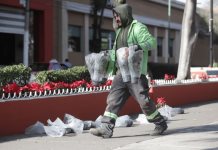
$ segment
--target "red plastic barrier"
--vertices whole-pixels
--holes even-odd
[[[159,97],[163,97],[166,99],[166,103],[170,106],[178,106],[190,104],[198,102],[201,102],[218,99],[218,82],[209,82],[211,83],[206,82],[202,82],[200,83],[188,84],[184,84],[172,86],[158,86],[153,88],[153,94],[151,94],[151,96],[154,100],[158,98]]]
[[[1,120],[0,127],[0,136],[4,135],[8,135],[24,133],[25,129],[29,126],[34,124],[36,121],[40,121],[46,124],[48,119],[54,120],[58,117],[63,119],[65,113],[70,114],[82,120],[95,120],[98,116],[103,114],[106,106],[106,99],[108,92],[102,92],[100,93],[84,94],[68,96],[61,96],[44,98],[40,98],[28,100],[11,101],[5,102],[0,103],[0,116]],[[130,98],[129,100],[121,111],[120,115],[128,114],[137,113],[141,112],[136,101]]]
[[[103,114],[106,106],[106,100],[108,92],[98,92],[100,93],[82,94],[78,94],[66,96],[62,96],[43,98],[37,98],[29,100],[20,100],[1,102],[0,105],[0,116],[1,120],[0,127],[0,136],[10,135],[17,134],[22,134],[28,126],[33,125],[36,121],[40,121],[46,124],[47,119],[55,120],[58,116],[61,119],[63,119],[65,113],[70,114],[82,120],[95,120],[98,116]],[[198,83],[186,85],[164,86],[158,86],[153,88],[153,93],[150,94],[155,101],[158,97],[164,97],[168,105],[173,107],[178,106],[199,102],[214,100],[218,100],[218,82],[211,83],[201,82],[203,83]],[[138,113],[142,113],[138,105],[135,100],[131,97],[121,111],[120,115],[133,114]]]

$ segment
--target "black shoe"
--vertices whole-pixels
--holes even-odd
[[[159,124],[155,124],[155,129],[149,134],[152,136],[156,136],[164,134],[163,133],[168,127],[165,121]]]
[[[90,129],[90,133],[96,136],[99,136],[105,138],[111,138],[113,134],[113,132],[114,124],[103,123],[99,126],[101,127],[95,128]]]

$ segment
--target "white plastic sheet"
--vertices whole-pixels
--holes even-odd
[[[83,121],[69,114],[65,114],[63,122],[60,118],[57,118],[53,123],[49,118],[47,121],[47,126],[46,126],[42,123],[38,121],[34,124],[25,129],[25,134],[30,135],[42,135],[47,134],[48,136],[55,137],[61,137],[69,133],[72,133],[79,134],[83,133],[83,130],[88,130],[91,128],[95,128],[99,127],[101,123],[102,118],[101,114],[95,121]],[[133,125],[133,123],[140,124],[149,124],[148,120],[144,114],[139,114],[137,118],[133,120],[130,116],[126,115],[118,117],[115,124],[115,127],[129,127]],[[167,105],[165,105],[157,110],[165,117],[169,120],[173,117],[178,114],[183,114],[184,110],[181,108],[173,108]]]
[[[48,136],[55,137],[62,137],[64,134],[65,136],[66,130],[65,128],[62,128],[58,126],[44,126],[45,131]]]
[[[77,134],[81,134],[83,132],[84,124],[82,120],[78,119],[73,116],[69,114],[65,114],[64,118],[64,122],[68,128],[70,128]]]
[[[146,114],[139,114],[137,118],[135,120],[136,123],[139,124],[149,124],[149,123],[145,115]]]
[[[25,129],[25,134],[30,135],[38,135],[45,134],[44,124],[38,121],[36,123],[32,125]]]
[[[59,118],[57,118],[53,123],[49,118],[47,121],[47,126],[46,126],[42,123],[38,121],[33,125],[29,126],[25,131],[25,134],[31,135],[46,134],[49,136],[54,137],[61,137],[69,133],[73,133],[80,134],[83,132],[84,124],[84,123],[82,120],[78,119],[73,116],[69,114],[65,114],[64,118],[64,122]]]
[[[185,111],[181,108],[174,108],[167,105],[163,105],[165,106],[159,108],[158,110],[161,114],[162,115],[166,117],[167,117],[168,121],[169,120],[173,119],[171,118],[178,114],[183,114],[184,112]]]
[[[125,116],[121,116],[117,118],[115,125],[115,127],[131,127],[133,125],[133,121],[130,117],[129,115],[123,115]]]

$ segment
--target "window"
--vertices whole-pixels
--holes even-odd
[[[102,50],[106,50],[111,49],[113,48],[113,44],[115,39],[115,32],[109,31],[110,30],[105,30],[103,31],[102,32],[102,45],[101,43]]]
[[[148,52],[148,56],[151,56],[151,52],[152,53],[150,49]]]
[[[107,30],[103,30],[101,33],[101,50],[108,50],[113,48],[113,44],[115,39],[115,32],[113,31]],[[88,31],[90,31],[89,36],[89,44],[90,48],[92,48],[93,40],[93,30],[92,28]]]
[[[113,3],[112,0],[107,0],[106,4],[106,8],[111,8]]]
[[[169,50],[168,51],[170,59],[171,58],[173,57],[173,45],[174,39],[169,39]]]
[[[158,57],[162,57],[163,55],[163,37],[158,37],[157,40],[157,53]]]
[[[80,47],[81,43],[81,27],[72,25],[69,25],[68,30],[68,47],[69,51],[71,51],[80,52],[81,50],[81,45]]]

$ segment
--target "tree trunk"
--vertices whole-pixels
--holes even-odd
[[[185,79],[190,78],[190,72],[191,58],[192,52],[194,48],[197,38],[198,34],[196,24],[196,18],[195,20],[196,14],[196,8],[197,0],[186,0],[186,3],[183,18],[181,36],[181,40],[180,53],[178,69],[177,76],[177,80],[181,80]]]

